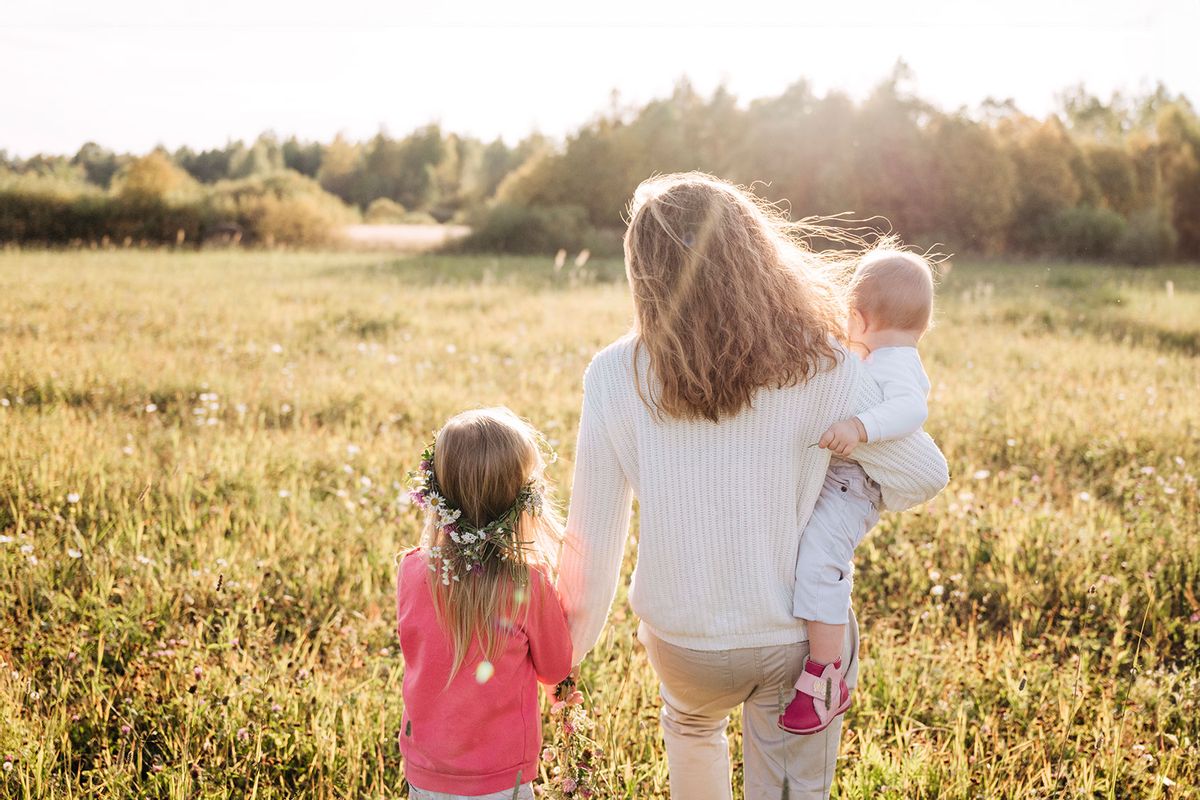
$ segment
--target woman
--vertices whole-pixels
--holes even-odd
[[[843,348],[845,310],[835,286],[823,277],[833,263],[792,243],[787,222],[736,187],[707,175],[690,173],[649,179],[635,193],[625,245],[627,271],[636,309],[636,329],[595,356],[586,373],[575,476],[559,585],[573,640],[574,662],[580,662],[599,637],[615,594],[635,493],[640,503],[640,536],[629,602],[642,621],[638,634],[660,681],[663,728],[674,800],[719,800],[732,797],[726,730],[732,708],[743,706],[745,798],[777,800],[786,783],[791,798],[828,796],[842,718],[817,735],[795,737],[778,729],[777,716],[790,697],[807,653],[805,627],[791,613],[798,542],[826,474],[829,452],[812,446],[830,424],[879,402],[879,388]],[[860,445],[854,457],[881,486],[886,507],[900,510],[931,499],[948,481],[946,462],[928,435],[918,433],[899,441]],[[851,687],[857,676],[857,626],[851,616],[842,663]]]

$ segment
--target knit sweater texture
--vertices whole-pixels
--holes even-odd
[[[830,457],[828,451],[813,446],[829,425],[879,404],[882,391],[855,355],[844,353],[838,364],[795,386],[759,389],[750,408],[718,421],[679,419],[652,412],[639,396],[638,381],[646,397],[654,396],[645,350],[634,368],[635,339],[629,335],[597,353],[586,371],[571,501],[558,585],[571,634],[574,662],[579,663],[598,640],[616,593],[629,537],[633,498],[638,500],[639,522],[629,600],[632,609],[657,637],[671,644],[697,650],[721,650],[789,644],[807,640],[805,624],[793,616],[793,594],[799,542],[822,485]],[[885,508],[900,511],[930,500],[949,482],[945,458],[926,432],[918,432],[901,439],[859,445],[852,456],[881,487]]]

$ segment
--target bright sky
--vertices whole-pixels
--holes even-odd
[[[280,0],[6,0],[0,13],[0,148],[24,157],[40,151],[72,153],[88,139],[119,150],[143,152],[157,145],[208,147],[268,130],[326,141],[340,131],[354,138],[368,138],[382,127],[397,135],[434,120],[450,130],[514,141],[534,129],[559,137],[608,106],[614,89],[626,103],[664,95],[685,74],[706,94],[722,82],[742,100],[774,94],[803,77],[822,91],[839,87],[860,98],[902,58],[914,69],[919,94],[945,108],[972,107],[987,97],[1014,98],[1025,111],[1041,115],[1053,108],[1056,92],[1081,82],[1098,95],[1151,88],[1158,80],[1200,102],[1197,38],[1200,34],[1200,0],[858,0],[854,3],[742,0],[714,4],[691,0],[447,0],[340,0],[336,3]]]

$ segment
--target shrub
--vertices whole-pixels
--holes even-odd
[[[592,232],[588,224],[586,211],[581,207],[572,205],[527,207],[511,203],[502,203],[492,205],[475,216],[471,221],[473,230],[469,235],[455,244],[455,249],[469,251],[532,254],[552,254],[559,249],[578,250],[586,246],[587,238]]]
[[[315,245],[329,242],[340,225],[353,221],[355,213],[335,197],[324,191],[315,180],[290,171],[282,171],[266,175],[217,183],[213,188],[206,216],[206,232],[214,232],[236,227],[244,232],[246,241],[270,246],[278,244]]]
[[[430,225],[439,224],[439,221],[430,213],[423,211],[409,211],[404,214],[398,222],[401,224],[414,225]]]
[[[125,240],[176,243],[181,230],[185,242],[197,243],[214,232],[232,229],[242,231],[249,243],[315,245],[331,240],[338,226],[354,220],[356,214],[310,179],[289,171],[235,181],[223,181],[211,187],[197,185],[184,174],[182,178],[158,160],[149,157],[135,163],[114,182],[114,191],[106,192],[87,184],[47,176],[0,174],[0,240],[24,243],[63,244],[75,241]]]
[[[395,224],[403,222],[407,211],[402,205],[388,198],[382,197],[372,201],[365,211],[364,218],[365,222],[373,224]]]
[[[1115,256],[1123,262],[1134,265],[1149,265],[1161,263],[1171,258],[1174,253],[1178,238],[1169,218],[1160,208],[1149,208],[1132,215],[1124,232],[1115,245]]]
[[[1046,245],[1051,253],[1070,258],[1108,258],[1113,255],[1116,244],[1125,232],[1126,223],[1123,217],[1112,210],[1085,206],[1058,211],[1053,217],[1045,238]]]

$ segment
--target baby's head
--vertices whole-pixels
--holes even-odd
[[[859,340],[864,333],[885,330],[904,331],[919,339],[931,326],[934,291],[932,268],[926,259],[914,253],[890,249],[873,251],[861,260],[850,281],[849,290],[850,321],[849,332],[851,340]]]

